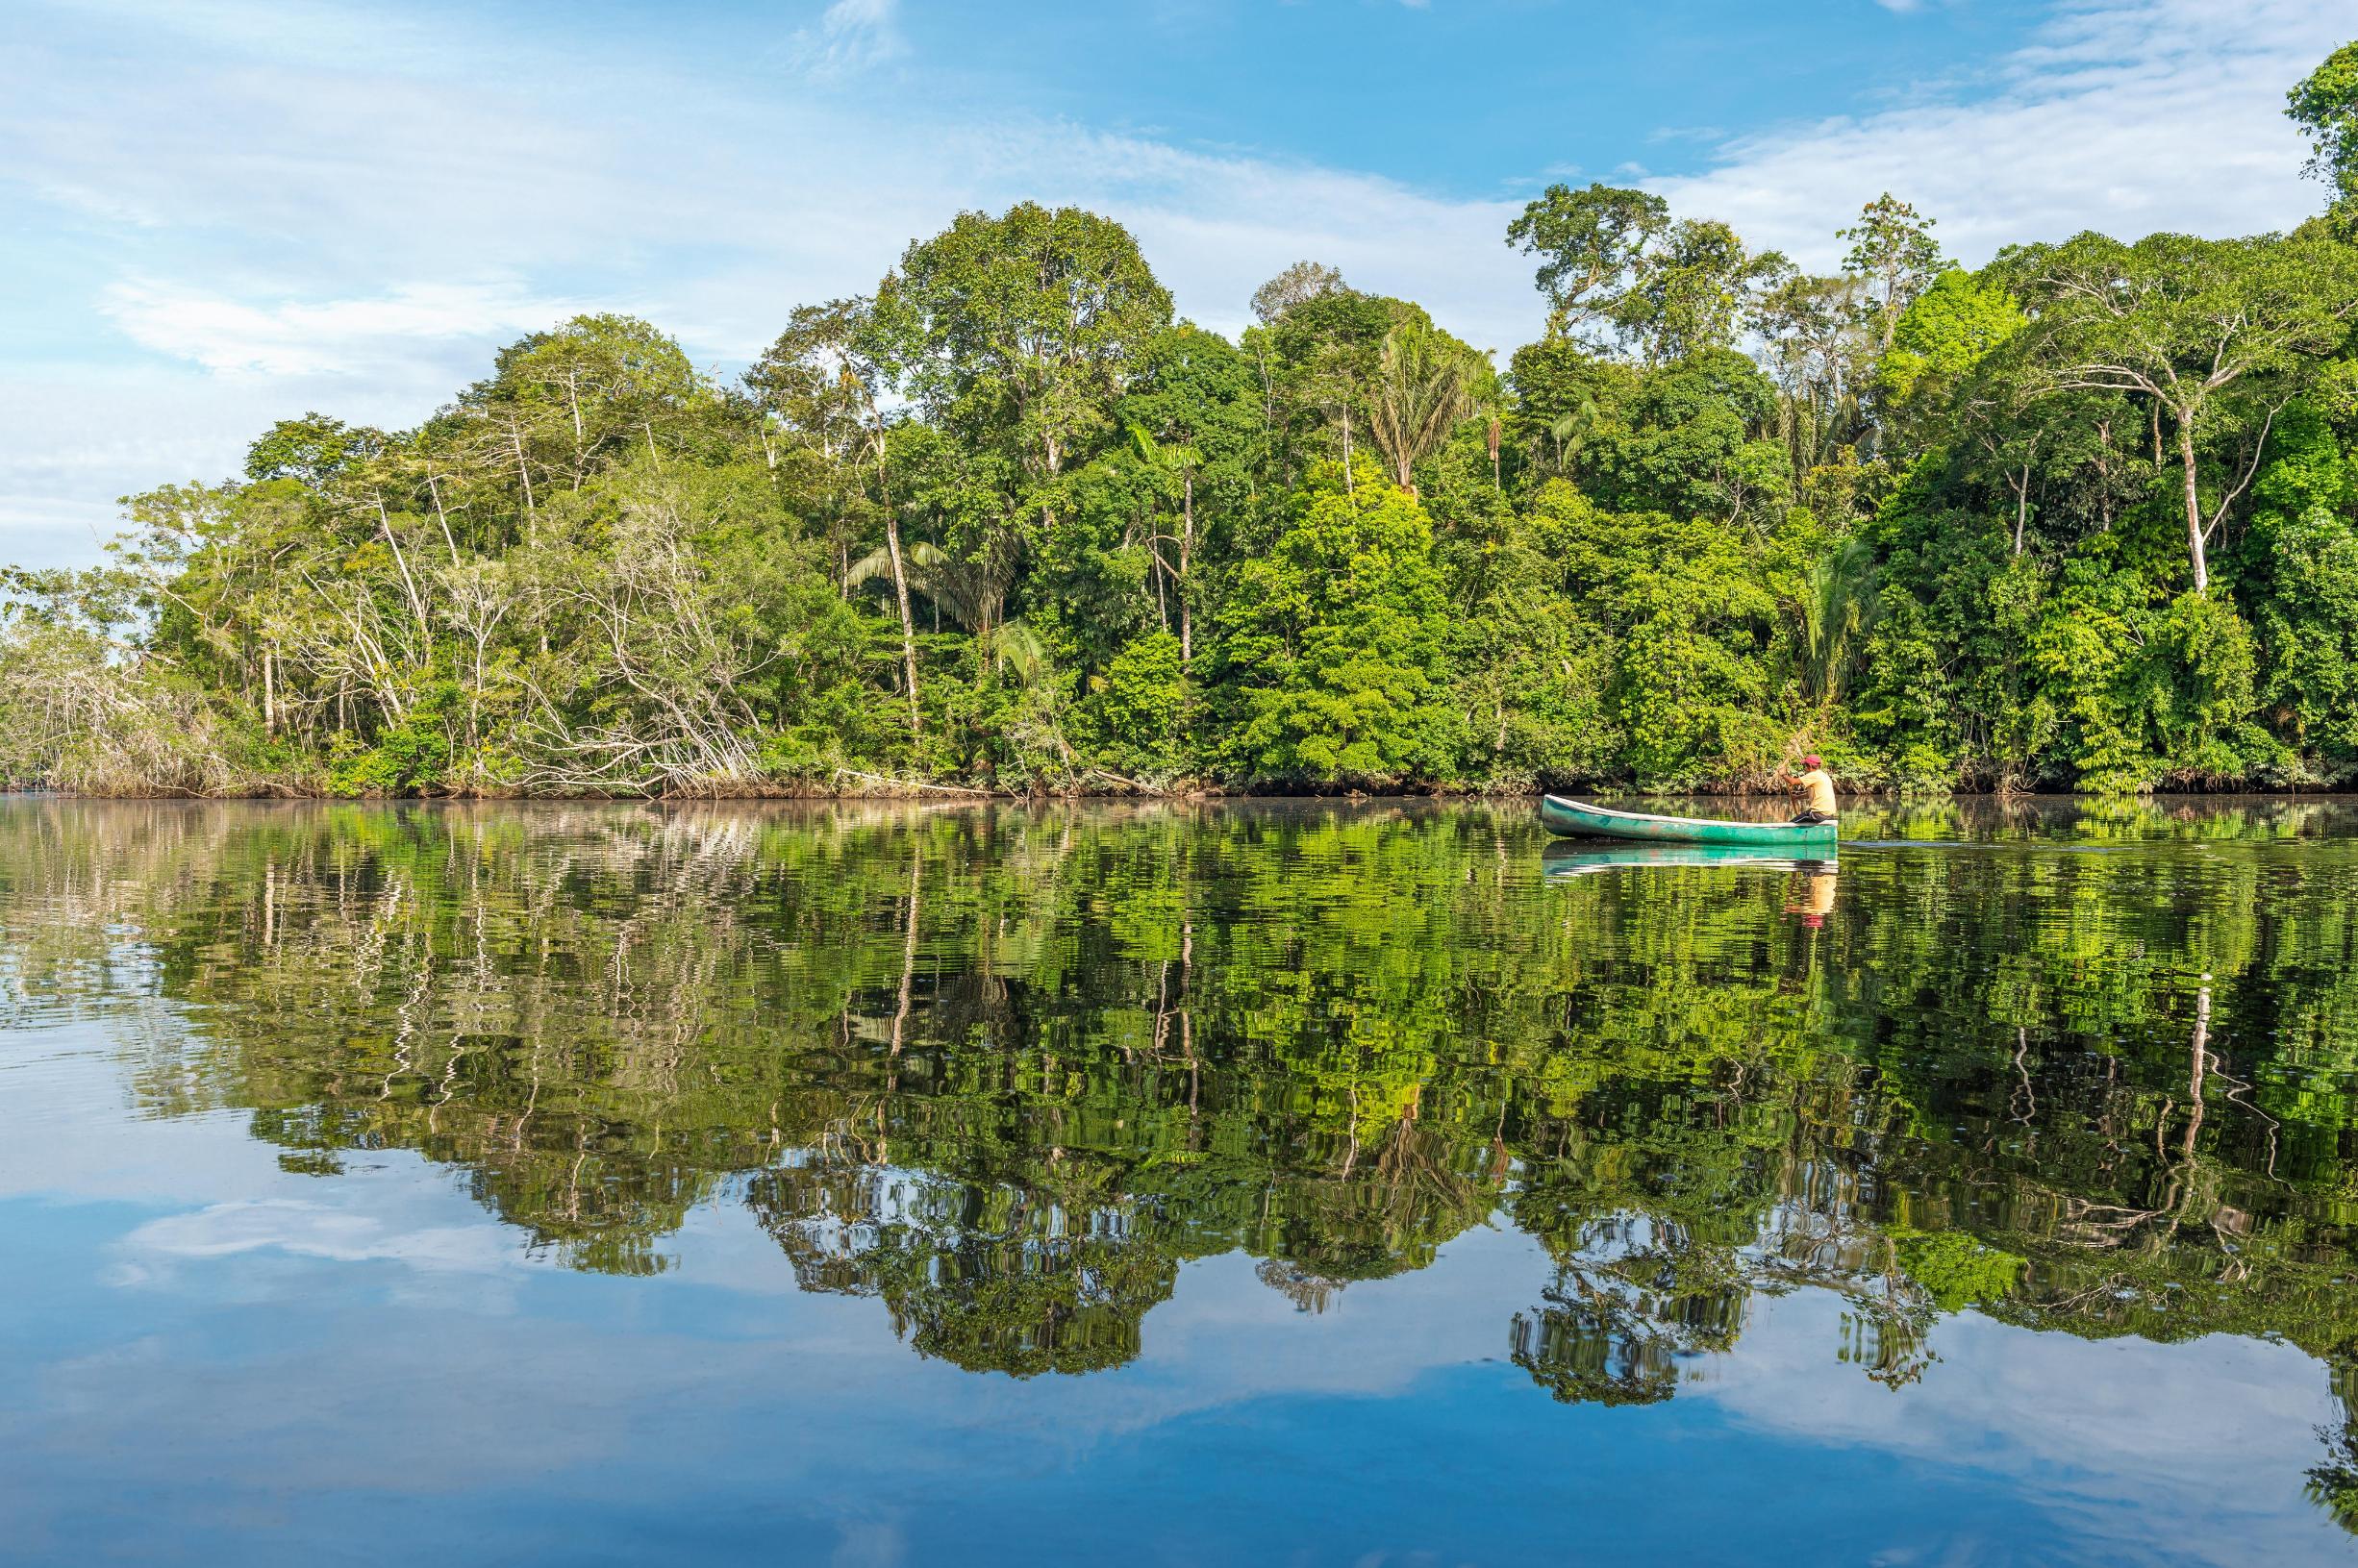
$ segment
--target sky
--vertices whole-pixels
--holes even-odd
[[[1128,224],[1187,317],[1233,334],[1259,281],[1301,258],[1338,265],[1354,286],[1416,298],[1443,325],[1502,359],[1541,326],[1529,262],[1503,244],[1506,223],[1550,182],[1637,184],[1819,268],[1840,261],[1835,231],[1884,189],[1933,216],[1949,254],[1976,264],[2004,244],[2079,232],[2245,234],[2291,226],[2321,206],[2283,93],[2358,27],[2351,0],[695,0],[347,5],[333,0],[0,0],[0,562],[87,564],[116,527],[116,497],[167,482],[228,477],[270,421],[313,410],[394,428],[414,423],[487,370],[496,346],[588,309],[632,311],[677,335],[697,361],[731,375],[773,336],[796,304],[870,290],[906,246],[966,210],[1029,199],[1084,204]]]

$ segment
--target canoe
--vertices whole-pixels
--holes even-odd
[[[1839,841],[1838,825],[1748,822],[1677,817],[1626,811],[1547,794],[1542,798],[1540,812],[1543,825],[1559,835],[1784,850],[1804,858],[1833,854]]]
[[[1741,846],[1632,841],[1609,843],[1566,841],[1548,845],[1543,854],[1543,869],[1547,879],[1560,880],[1627,868],[1728,868],[1784,873],[1833,869],[1830,854],[1825,851],[1787,854]]]

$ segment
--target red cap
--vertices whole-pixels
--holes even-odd
[[[1802,763],[1805,768],[1816,769],[1822,767],[1822,759],[1816,755],[1808,755],[1803,758]]]

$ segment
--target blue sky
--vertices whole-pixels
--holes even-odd
[[[1840,253],[1831,232],[1887,187],[1936,216],[1952,254],[1976,262],[2007,240],[2168,228],[2224,235],[2286,226],[2317,208],[2282,92],[2358,25],[2347,0],[1140,0],[1130,5],[879,0],[359,6],[254,0],[7,0],[0,15],[0,560],[89,560],[128,489],[235,471],[243,443],[274,417],[313,408],[383,424],[409,424],[481,372],[495,345],[582,309],[636,310],[679,335],[698,360],[726,370],[760,349],[796,303],[869,288],[906,243],[966,208],[1034,198],[1085,203],[1128,222],[1188,315],[1233,332],[1258,281],[1301,257],[1338,263],[1355,285],[1416,296],[1470,341],[1508,352],[1540,324],[1527,266],[1501,243],[1507,218],[1551,179],[1637,182],[1819,266]]]

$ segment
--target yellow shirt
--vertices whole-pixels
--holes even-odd
[[[1833,780],[1821,767],[1800,775],[1794,784],[1795,792],[1805,796],[1808,809],[1829,816],[1839,813]]]

